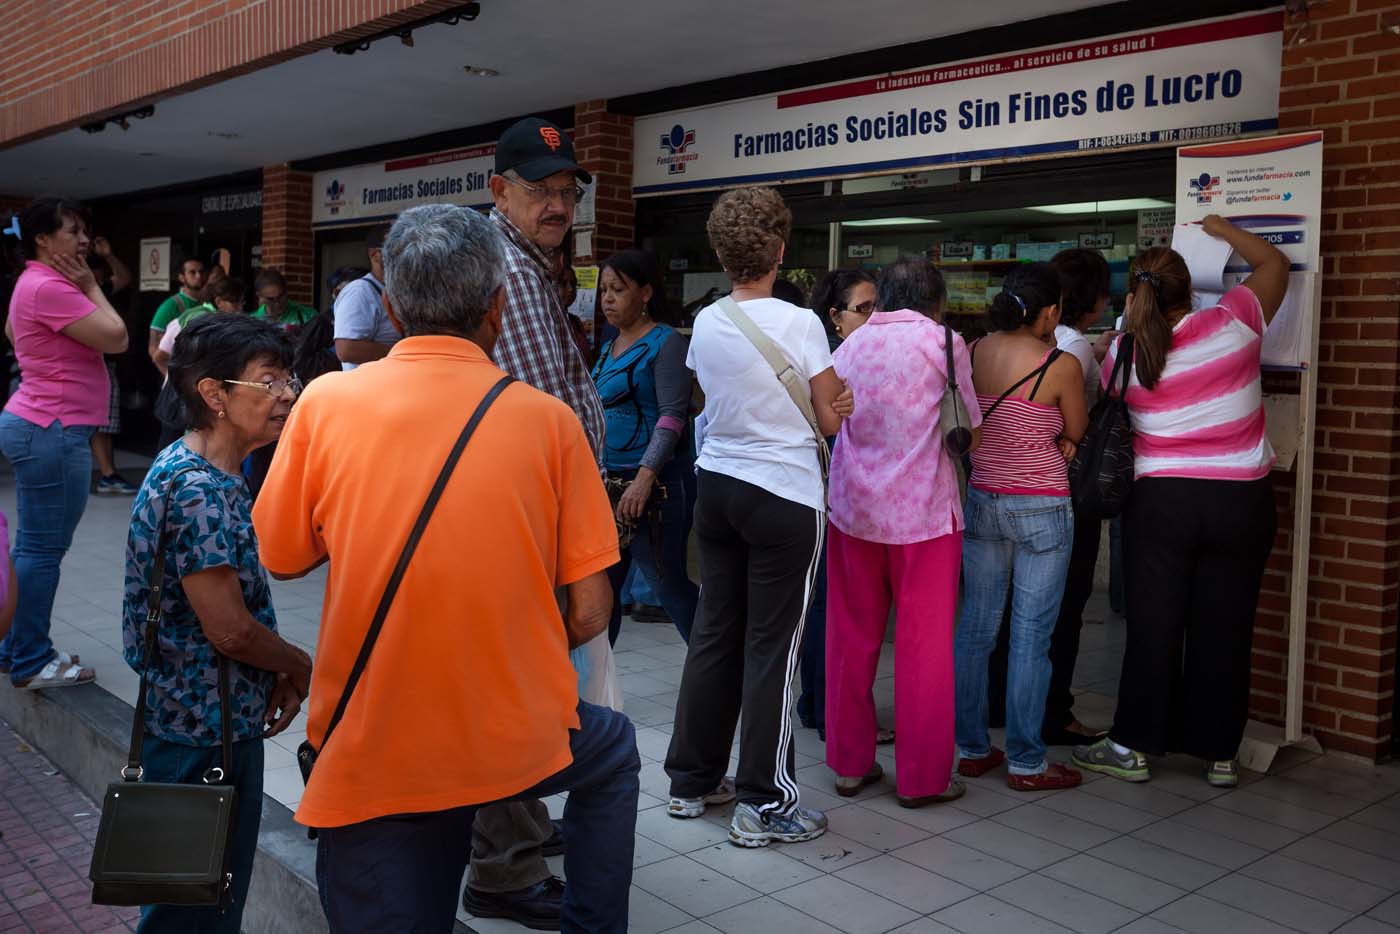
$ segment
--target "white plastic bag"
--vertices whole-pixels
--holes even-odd
[[[578,675],[578,694],[583,701],[600,706],[609,707],[619,712],[623,711],[623,700],[612,650],[606,630],[592,640],[570,652],[570,658]]]

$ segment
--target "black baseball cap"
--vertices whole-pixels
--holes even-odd
[[[512,169],[528,182],[536,182],[562,171],[573,171],[578,179],[586,184],[592,182],[592,175],[578,164],[573,144],[567,132],[550,121],[535,117],[521,120],[506,130],[497,143],[495,153],[495,171],[498,175]]]

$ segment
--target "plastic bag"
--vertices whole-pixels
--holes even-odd
[[[611,708],[619,712],[623,711],[623,700],[612,650],[606,630],[590,641],[570,652],[570,659],[578,675],[578,691],[580,699],[588,703]]]

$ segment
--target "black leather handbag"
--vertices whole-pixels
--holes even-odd
[[[144,664],[135,711],[127,766],[121,770],[121,781],[110,783],[105,795],[90,871],[94,904],[127,906],[163,904],[227,908],[231,892],[231,839],[238,802],[232,783],[232,734],[227,658],[218,656],[218,686],[221,711],[222,765],[208,769],[201,784],[145,782],[141,762],[149,671],[158,655],[157,637],[164,583],[168,530],[164,516],[152,577],[144,642]],[[167,490],[165,506],[167,515],[171,496]]]

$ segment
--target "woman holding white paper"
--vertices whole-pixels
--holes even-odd
[[[1253,628],[1261,578],[1274,541],[1276,519],[1270,471],[1275,457],[1266,436],[1260,379],[1260,360],[1263,332],[1283,301],[1290,265],[1283,252],[1214,214],[1203,221],[1204,232],[1227,243],[1252,266],[1252,274],[1210,306],[1192,312],[1192,283],[1185,259],[1170,248],[1149,249],[1137,259],[1126,319],[1127,332],[1133,336],[1131,374],[1126,400],[1135,435],[1135,483],[1124,519],[1127,640],[1114,725],[1104,740],[1074,749],[1075,764],[1131,782],[1150,778],[1145,754],[1187,753],[1205,760],[1207,781],[1226,788],[1238,783],[1237,752],[1247,718]],[[1106,383],[1122,346],[1120,338],[1102,367]]]

